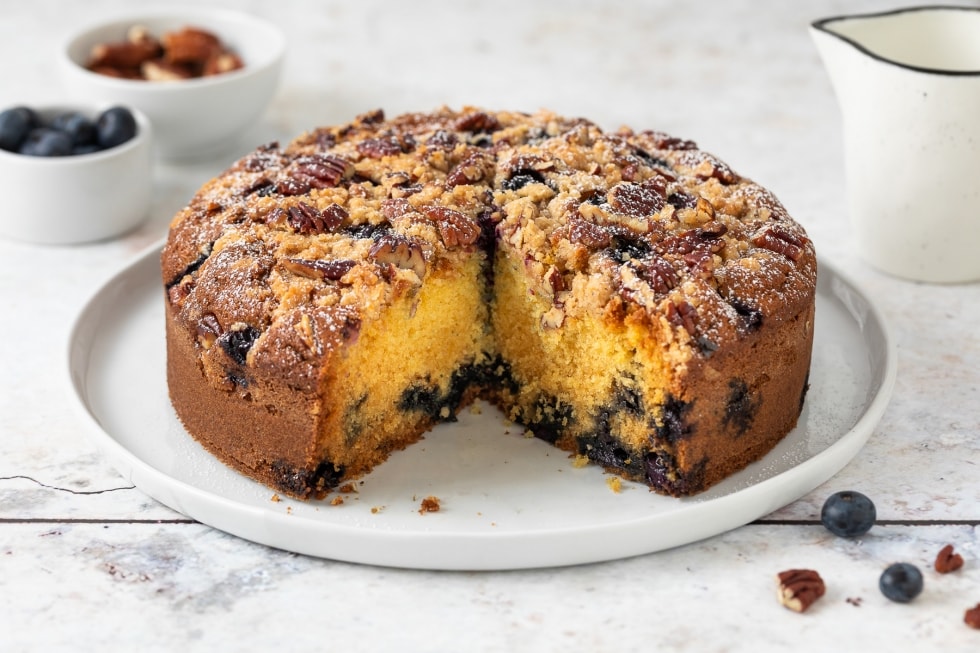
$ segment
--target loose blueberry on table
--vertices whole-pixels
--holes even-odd
[[[895,563],[886,568],[879,579],[879,587],[882,593],[889,599],[896,602],[905,603],[909,602],[917,596],[923,589],[924,583],[922,574],[916,566],[908,563]]]
[[[56,115],[48,121],[42,120],[38,113],[29,107],[19,106],[0,111],[0,149],[29,156],[52,157],[87,154],[112,148],[131,140],[137,133],[136,121],[131,111],[125,107],[117,106],[105,110],[94,121],[76,111],[66,111]]]
[[[821,513],[821,521],[826,528],[836,535],[843,537],[856,537],[867,533],[874,524],[876,517],[876,510],[873,502],[865,495],[855,491],[842,491],[833,494],[825,501]]]

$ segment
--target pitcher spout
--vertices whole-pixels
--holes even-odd
[[[847,94],[847,89],[850,85],[846,83],[849,71],[853,72],[853,65],[855,61],[865,56],[856,44],[841,37],[830,29],[827,24],[832,18],[825,21],[815,21],[810,28],[810,34],[828,76],[838,98],[843,94]]]

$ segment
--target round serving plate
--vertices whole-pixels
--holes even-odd
[[[883,413],[894,385],[897,352],[881,315],[869,298],[826,262],[820,264],[810,389],[797,428],[764,458],[696,497],[680,499],[661,496],[636,483],[624,482],[617,493],[606,484],[608,476],[594,465],[576,469],[566,454],[526,434],[491,407],[482,403],[461,412],[458,422],[438,426],[419,443],[397,453],[355,485],[356,491],[309,503],[283,498],[218,462],[186,433],[170,405],[165,375],[164,296],[158,271],[159,244],[109,278],[91,297],[74,323],[69,342],[70,392],[88,434],[124,477],[151,497],[193,519],[242,538],[297,553],[353,562],[412,568],[488,570],[572,565],[644,554],[700,540],[746,524],[801,497],[837,473],[863,446]],[[425,497],[439,498],[439,512],[419,511]]]

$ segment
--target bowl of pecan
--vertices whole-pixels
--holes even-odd
[[[0,109],[0,191],[5,207],[0,213],[0,236],[22,242],[47,245],[70,245],[113,238],[135,228],[147,216],[152,198],[153,184],[152,126],[147,117],[136,109],[119,105],[106,106],[82,105],[34,106],[20,104]]]
[[[65,83],[73,97],[137,107],[151,119],[156,137],[155,150],[162,159],[172,161],[203,159],[228,153],[261,118],[277,90],[285,49],[285,39],[280,30],[269,22],[232,10],[188,7],[172,8],[117,17],[82,29],[70,36],[62,50],[61,66]]]

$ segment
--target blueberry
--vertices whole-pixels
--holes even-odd
[[[90,143],[86,144],[78,145],[72,147],[70,154],[74,156],[79,155],[89,154],[101,151],[98,145],[94,143]]]
[[[26,155],[44,157],[55,157],[68,155],[71,151],[71,139],[67,134],[48,128],[40,127],[30,131],[19,149],[19,153]]]
[[[122,144],[136,136],[137,126],[133,114],[124,107],[115,106],[106,110],[98,117],[96,124],[97,142],[102,149],[107,149]]]
[[[843,537],[854,537],[862,535],[868,532],[874,524],[876,517],[876,510],[874,504],[867,496],[855,491],[841,491],[830,496],[824,504],[821,513],[821,521],[826,528],[836,535]]]
[[[71,138],[73,148],[86,145],[95,144],[96,132],[94,123],[87,117],[77,112],[66,112],[57,115],[53,118],[49,126],[54,129],[64,132]]]
[[[681,191],[670,194],[667,198],[667,202],[677,209],[686,208],[695,208],[697,205],[697,197]]]
[[[26,107],[21,106],[7,109],[0,113],[0,149],[16,152],[27,138],[30,131],[39,125],[38,117],[34,111]]]
[[[251,348],[256,340],[261,334],[259,330],[251,326],[247,326],[243,329],[230,331],[222,335],[218,340],[222,347],[233,360],[240,365],[245,365],[248,352]]]
[[[645,257],[651,252],[652,248],[648,242],[639,237],[634,233],[618,233],[613,236],[611,247],[607,250],[612,258],[619,263],[623,263],[631,259],[637,259]]]
[[[546,183],[543,175],[538,171],[531,169],[521,169],[513,173],[502,185],[505,190],[517,190],[529,184],[536,183]]]
[[[889,599],[896,602],[905,603],[909,602],[921,593],[924,584],[922,574],[916,566],[908,563],[895,563],[886,568],[879,578],[879,587],[882,593]]]

